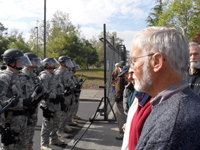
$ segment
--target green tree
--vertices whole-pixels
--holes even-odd
[[[82,48],[84,52],[83,56],[84,55],[86,59],[86,68],[89,69],[89,65],[93,65],[97,63],[95,62],[98,62],[98,54],[96,50],[92,45],[92,43],[91,43],[87,40],[83,39],[84,46],[82,46]]]
[[[69,14],[64,13],[59,11],[57,11],[53,16],[51,20],[47,21],[46,34],[47,34],[46,39],[47,37],[46,43],[47,57],[54,57],[57,59],[59,56],[64,55],[73,58],[76,62],[78,64],[83,67],[85,67],[89,65],[92,65],[92,63],[96,63],[95,61],[97,56],[94,49],[88,41],[81,37],[81,35],[80,26],[75,27],[71,22],[69,19]],[[38,22],[39,36],[39,49],[44,49],[42,48],[43,44],[42,42],[43,40],[43,22]],[[34,52],[36,48],[36,33],[34,29],[32,29],[30,38],[29,43],[31,43],[32,48]],[[94,55],[89,55],[92,53]]]
[[[95,39],[95,37],[93,37],[90,41],[95,49],[96,49],[97,52],[99,57],[98,59],[98,63],[96,63],[96,66],[101,66],[101,65],[104,61],[104,49],[103,42],[99,40],[101,38],[103,38],[103,33],[102,31],[98,37],[99,39]],[[117,36],[117,32],[113,32],[111,33],[108,31],[107,30],[106,37],[108,41],[109,41],[112,46],[113,44],[113,38],[114,40],[114,46],[117,50],[117,46],[119,45],[123,45],[123,39],[122,39]]]
[[[163,5],[162,0],[156,0],[155,2],[156,6],[155,4],[154,8],[152,8],[153,12],[149,13],[149,14],[146,20],[147,26],[156,26],[159,21],[159,15],[162,14],[163,9]]]
[[[29,52],[30,50],[29,44],[26,42],[25,43],[25,39],[23,37],[23,33],[19,33],[17,29],[13,29],[10,34],[9,38],[8,38],[10,42],[8,46],[9,49],[13,48],[21,50],[23,53]]]
[[[61,51],[64,47],[66,43],[66,38],[64,37],[68,37],[70,33],[76,33],[75,27],[71,22],[69,19],[69,15],[65,13],[58,11],[53,15],[52,19],[47,21],[46,24],[46,48],[47,52],[46,53],[47,57],[54,57],[58,58],[62,53],[62,51]],[[38,41],[39,53],[38,55],[43,58],[43,53],[44,47],[43,43],[44,39],[44,26],[43,22],[41,22],[37,21],[38,33]],[[29,42],[31,46],[33,51],[36,51],[37,47],[36,43],[37,37],[36,31],[35,29],[31,29],[31,33],[30,35]]]
[[[8,38],[7,27],[6,29],[2,23],[0,23],[0,54],[3,54],[6,49],[7,51],[9,42]]]
[[[200,29],[200,11],[199,13],[200,4],[199,0],[175,0],[171,1],[167,1],[169,2],[164,4],[165,6],[163,11],[162,14],[159,15],[159,21],[157,25],[160,26],[171,26],[176,28],[183,32],[188,39],[191,40],[194,38],[199,31]]]

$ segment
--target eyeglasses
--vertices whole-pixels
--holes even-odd
[[[153,54],[149,54],[147,55],[134,58],[130,58],[128,61],[129,66],[132,67],[135,65],[135,62],[132,62],[135,60],[143,57],[150,56],[154,55],[156,53],[151,53]]]

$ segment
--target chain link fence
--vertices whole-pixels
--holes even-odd
[[[98,120],[94,118],[99,111],[102,117],[103,115],[104,117],[103,121],[104,119],[105,121],[109,120],[108,118],[108,114],[112,111],[113,111],[114,114],[113,108],[112,110],[115,101],[115,96],[113,92],[112,93],[112,88],[111,79],[112,73],[115,69],[115,64],[121,61],[121,60],[125,61],[126,59],[125,55],[126,51],[125,47],[123,44],[124,51],[122,51],[117,45],[117,48],[114,47],[106,38],[106,26],[104,23],[104,37],[99,39],[103,42],[104,46],[104,86],[100,86],[100,88],[104,88],[104,96],[102,99],[92,120]],[[121,46],[123,45],[118,45]]]

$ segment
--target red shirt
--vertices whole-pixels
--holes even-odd
[[[146,96],[141,99],[139,99],[139,102],[138,107],[135,113],[131,123],[129,139],[129,150],[135,150],[136,147],[139,140],[140,135],[144,124],[146,119],[150,113],[151,111],[151,106],[152,106],[150,102],[152,98],[147,94],[144,95]],[[137,95],[136,96],[137,98]]]

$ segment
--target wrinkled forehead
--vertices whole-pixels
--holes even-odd
[[[190,53],[192,52],[196,52],[200,53],[200,47],[196,45],[192,45],[189,47]]]
[[[138,46],[136,43],[133,43],[131,54],[130,58],[133,58],[138,57],[143,55],[144,53]]]
[[[145,54],[145,52],[143,50],[143,46],[145,45],[147,46],[146,36],[148,36],[153,32],[144,32],[142,33],[141,33],[135,36],[133,40],[133,42],[131,54],[131,58],[137,57]]]

